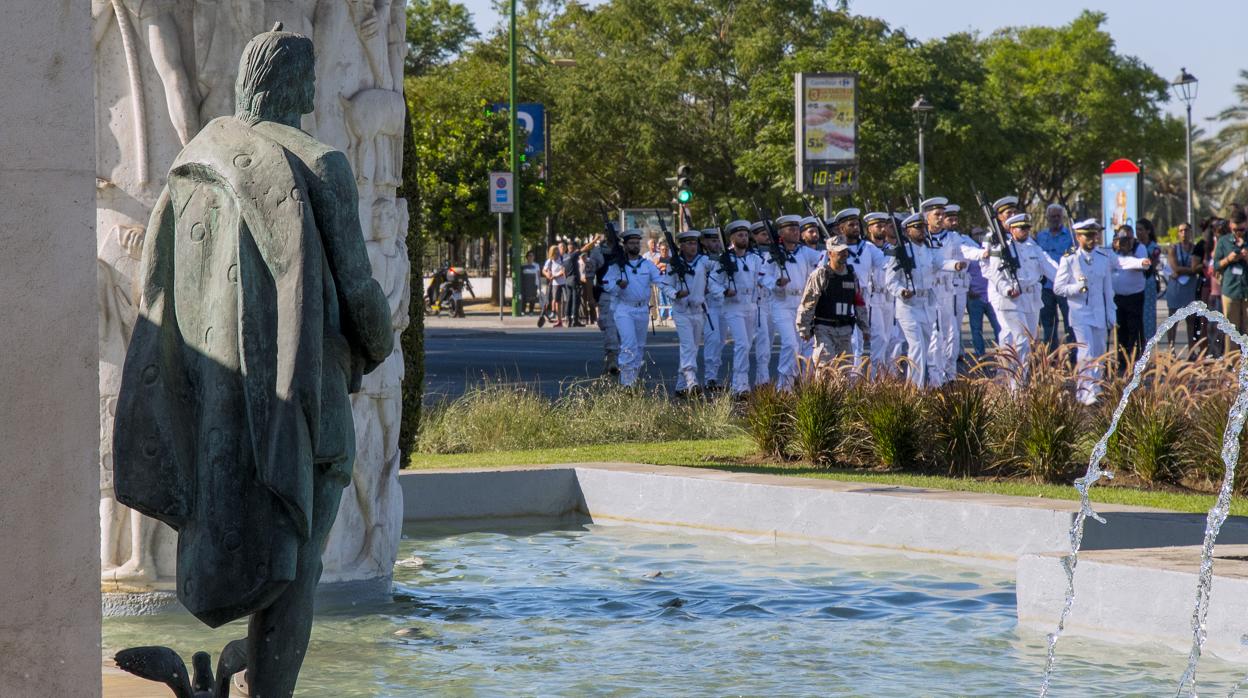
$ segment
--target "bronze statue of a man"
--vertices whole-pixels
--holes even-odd
[[[390,310],[379,284],[373,280],[360,226],[356,184],[346,157],[298,129],[302,115],[314,109],[314,47],[307,37],[281,31],[281,26],[255,37],[244,50],[236,84],[236,115],[212,120],[177,156],[151,220],[143,254],[140,314],[125,361],[116,422],[115,491],[119,501],[178,530],[178,597],[188,610],[212,628],[250,614],[247,665],[253,698],[281,698],[292,694],[310,635],[313,593],[321,574],[321,555],[353,467],[355,440],[349,393],[393,351]]]

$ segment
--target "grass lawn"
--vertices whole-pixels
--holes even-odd
[[[462,468],[614,461],[711,468],[730,471],[828,479],[842,481],[1031,497],[1078,500],[1074,485],[1037,484],[1026,481],[1002,481],[956,478],[928,475],[814,468],[805,463],[761,464],[750,463],[756,451],[749,439],[743,436],[727,439],[646,443],[626,443],[533,450],[485,452],[449,455],[414,454],[407,469]],[[1152,507],[1184,512],[1205,513],[1214,504],[1214,495],[1153,491],[1108,485],[1103,481],[1090,491],[1094,502]],[[1248,501],[1237,498],[1232,501],[1231,514],[1248,517]]]

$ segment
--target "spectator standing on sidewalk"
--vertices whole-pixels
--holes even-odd
[[[1118,368],[1120,372],[1124,372],[1135,353],[1141,349],[1144,342],[1143,321],[1145,277],[1143,272],[1151,266],[1145,247],[1134,239],[1134,229],[1130,225],[1124,224],[1118,228],[1113,243],[1116,265],[1113,271],[1112,283],[1117,317]]]
[[[1143,314],[1143,337],[1146,342],[1151,339],[1156,332],[1157,306],[1159,291],[1160,274],[1158,274],[1163,251],[1160,245],[1156,241],[1155,229],[1150,219],[1140,217],[1136,226],[1137,239],[1145,248],[1146,254],[1152,265],[1145,273],[1145,280]]]
[[[1062,323],[1064,342],[1069,343],[1074,341],[1073,331],[1069,318],[1069,308],[1067,299],[1054,292],[1053,279],[1046,276],[1043,280],[1040,319],[1043,340],[1052,351],[1059,344],[1058,323],[1059,314]],[[1059,264],[1063,256],[1075,246],[1073,234],[1064,221],[1065,210],[1060,204],[1052,203],[1046,209],[1046,227],[1035,234],[1035,241],[1055,264]]]
[[[548,303],[556,319],[554,326],[558,327],[562,326],[562,317],[561,310],[562,304],[563,288],[566,284],[566,272],[562,263],[559,245],[554,245],[549,248],[546,262],[543,268],[543,276],[548,284]]]
[[[1201,289],[1198,296],[1208,307],[1216,310],[1221,308],[1220,282],[1214,270],[1214,254],[1219,237],[1219,229],[1225,222],[1215,216],[1210,216],[1202,221],[1201,226],[1202,234],[1201,239],[1196,242],[1193,252],[1202,258]],[[1220,331],[1217,326],[1201,317],[1199,325],[1200,340],[1203,344],[1205,352],[1212,357],[1220,357],[1223,347],[1223,342]]]
[[[1178,227],[1178,241],[1171,246],[1167,252],[1169,274],[1166,287],[1165,298],[1169,315],[1173,316],[1178,310],[1196,300],[1203,263],[1201,255],[1195,253],[1195,246],[1192,241],[1192,230],[1189,223],[1183,222]],[[1190,316],[1186,319],[1187,341],[1189,353],[1197,340],[1198,316]],[[1167,340],[1170,348],[1173,352],[1177,334],[1177,325],[1169,329]]]
[[[1241,208],[1231,214],[1229,222],[1229,233],[1219,238],[1214,256],[1216,271],[1221,273],[1221,295],[1223,312],[1234,326],[1242,333],[1248,330],[1248,248],[1248,217]],[[1225,352],[1232,352],[1232,343],[1228,336],[1225,346]]]
[[[988,285],[980,264],[968,264],[968,276],[969,282],[967,298],[967,310],[973,350],[977,360],[982,360],[986,351],[986,347],[983,331],[983,321],[986,316],[992,329],[992,338],[995,345],[998,340],[1000,326],[993,308],[988,299]],[[980,227],[972,228],[971,237],[982,246],[986,230]]]
[[[522,282],[522,305],[523,311],[526,315],[531,314],[539,302],[539,281],[541,277],[541,267],[535,262],[535,255],[533,251],[526,252],[525,263],[521,268]]]

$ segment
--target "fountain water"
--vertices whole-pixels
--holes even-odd
[[[1157,330],[1134,365],[1132,378],[1121,397],[1106,431],[1094,446],[1085,475],[1074,482],[1080,495],[1081,505],[1070,530],[1071,554],[1060,559],[1068,582],[1065,600],[1056,631],[1048,635],[1048,654],[1039,695],[1044,698],[1048,693],[1055,662],[1056,645],[1075,601],[1074,577],[1086,519],[1090,517],[1103,524],[1105,520],[1092,508],[1089,496],[1090,488],[1102,478],[1111,479],[1114,475],[1100,467],[1106,455],[1109,440],[1116,430],[1133,392],[1140,384],[1144,370],[1152,356],[1159,339],[1180,322],[1193,315],[1198,315],[1221,328],[1240,348],[1241,353],[1248,353],[1248,336],[1241,334],[1222,313],[1210,310],[1197,300],[1167,319]],[[1187,666],[1175,694],[1181,696],[1185,687],[1189,687],[1188,697],[1196,697],[1196,671],[1206,636],[1206,619],[1212,585],[1214,544],[1220,529],[1228,516],[1236,466],[1239,456],[1239,439],[1248,409],[1248,362],[1240,361],[1238,373],[1239,392],[1231,408],[1223,438],[1222,457],[1225,468],[1223,481],[1215,504],[1208,514],[1192,620],[1193,639]]]

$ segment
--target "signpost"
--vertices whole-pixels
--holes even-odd
[[[857,73],[796,73],[795,78],[795,125],[796,187],[798,192],[818,193],[823,197],[825,218],[831,216],[831,199],[833,195],[852,193],[858,189],[858,150],[857,91],[858,77]]]
[[[514,214],[515,203],[513,174],[509,172],[489,172],[490,190],[489,211],[498,214],[498,246],[499,284],[498,289],[499,299],[499,318],[501,323],[504,313],[504,307],[506,276],[505,271],[505,254],[503,213]],[[513,290],[513,297],[518,292],[519,284]]]
[[[1117,229],[1124,224],[1129,225],[1134,229],[1138,218],[1142,169],[1129,159],[1114,160],[1104,171],[1102,178],[1102,210],[1105,223],[1104,244],[1109,246]]]

